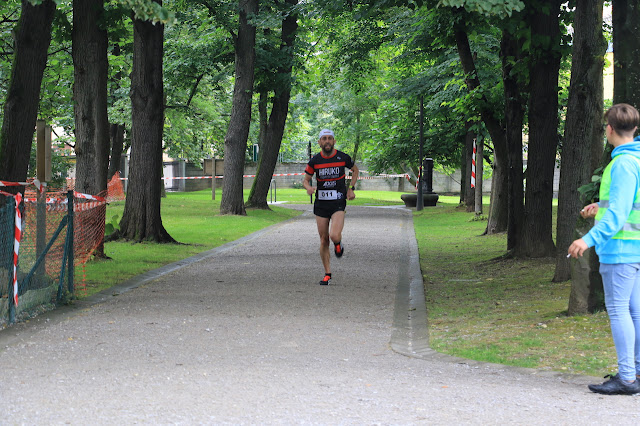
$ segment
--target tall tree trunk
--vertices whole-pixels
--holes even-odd
[[[507,153],[506,140],[503,133],[503,138],[497,141],[493,140],[494,150],[494,158],[492,174],[492,185],[487,228],[485,233],[490,235],[499,233],[506,232],[508,228],[508,216],[509,212],[508,207],[509,196],[508,189],[508,157]]]
[[[511,251],[515,248],[520,238],[524,213],[523,155],[522,127],[525,113],[524,108],[525,102],[523,85],[519,83],[518,77],[515,73],[514,66],[522,57],[520,42],[515,35],[508,30],[504,30],[502,34],[500,55],[502,60],[502,67],[505,103],[505,116],[508,165],[508,213],[507,250]]]
[[[293,63],[293,46],[297,29],[297,14],[291,13],[283,20],[281,38],[281,50],[289,55],[284,65],[279,68],[279,73],[285,77],[283,87],[277,88],[268,125],[262,153],[259,159],[258,170],[246,205],[246,207],[268,209],[267,196],[270,184],[277,160],[286,122],[291,91],[291,75]],[[289,6],[297,5],[297,0],[286,0]]]
[[[239,0],[239,27],[237,36],[235,40],[235,81],[233,99],[233,103],[228,131],[225,137],[224,162],[224,175],[223,192],[220,205],[220,214],[246,215],[243,197],[243,178],[246,148],[250,125],[251,115],[251,107],[254,78],[256,27],[248,23],[248,15],[258,13],[258,0]]]
[[[614,94],[613,103],[628,103],[637,107],[640,106],[640,61],[638,57],[640,46],[640,2],[636,0],[616,0],[612,5],[613,45],[614,53]],[[574,270],[569,308],[570,315],[594,312],[604,307],[604,303],[602,279],[599,273],[599,259],[593,247],[585,253],[585,259],[579,259]],[[600,167],[604,167],[609,163],[612,147],[607,144],[604,150],[599,151],[603,154],[598,156],[598,151],[602,146],[602,142],[594,139],[591,145],[591,168],[598,162]],[[578,223],[583,223],[583,232],[586,233],[590,227],[588,223],[579,219]],[[601,124],[600,119],[593,124]]]
[[[555,255],[555,248],[552,236],[552,213],[553,185],[556,153],[558,142],[558,79],[561,56],[559,49],[560,43],[559,18],[560,0],[555,0],[547,3],[547,10],[536,10],[531,16],[531,38],[538,41],[538,45],[533,48],[530,72],[531,92],[529,103],[529,143],[525,200],[525,216],[521,244],[514,248],[516,256],[525,257],[542,257]]]
[[[107,52],[108,40],[107,31],[101,27],[104,13],[103,0],[73,0],[72,54],[74,66],[74,83],[73,87],[74,99],[75,128],[76,180],[75,187],[77,191],[97,195],[107,190],[107,175],[109,160],[109,127],[107,111],[107,85],[108,67]],[[103,229],[106,212],[106,205],[99,208],[86,225],[95,229]],[[105,257],[102,241],[93,253],[99,257]],[[105,238],[103,233],[100,238]]]
[[[21,13],[18,24],[14,31],[15,37],[13,64],[11,72],[11,77],[4,106],[2,128],[0,132],[0,180],[19,182],[26,180],[33,137],[35,130],[39,100],[40,88],[47,59],[47,53],[51,39],[51,28],[56,5],[53,0],[44,0],[40,5],[34,6],[27,0],[22,0]]]
[[[575,229],[580,209],[584,205],[577,191],[578,187],[589,182],[591,175],[591,150],[594,138],[602,140],[602,129],[600,125],[603,114],[603,78],[604,54],[606,50],[606,43],[602,30],[602,22],[603,0],[582,0],[577,3],[574,21],[574,37],[570,87],[565,126],[565,134],[562,146],[561,167],[558,200],[556,241],[557,250],[556,265],[553,281],[558,282],[571,279],[570,259],[566,257],[567,248],[575,238]]]
[[[478,106],[481,117],[491,137],[494,148],[494,162],[490,208],[486,234],[492,234],[506,231],[508,218],[508,200],[507,195],[508,185],[506,169],[507,161],[507,153],[505,131],[499,119],[495,116],[495,112],[488,109],[489,103],[482,94],[482,99]],[[457,48],[463,70],[466,76],[465,80],[467,86],[470,91],[478,90],[480,83],[471,51],[467,34],[461,18],[455,27],[455,36]]]
[[[73,11],[72,52],[74,66],[74,92],[76,175],[76,190],[94,195],[106,190],[109,152],[109,126],[107,112],[107,80],[108,70],[107,49],[108,39],[106,30],[101,28],[101,22],[104,13],[103,0],[73,0]]]
[[[129,184],[125,206],[118,236],[125,239],[136,241],[175,242],[162,225],[160,206],[161,202],[162,142],[164,118],[163,63],[163,39],[164,25],[134,18],[134,47],[132,77],[130,95],[132,104],[131,155],[129,175]]]
[[[268,107],[269,95],[267,89],[260,90],[259,97],[258,107],[259,117],[259,130],[258,143],[260,152],[263,148],[265,139],[266,139],[269,119],[268,112]]]
[[[612,5],[613,42],[614,58],[614,103],[628,103],[640,109],[640,0],[614,0]]]
[[[124,150],[124,126],[120,124],[111,124],[110,127],[111,154],[110,159],[108,174],[108,179],[111,179],[117,172],[121,171],[120,168],[122,158],[122,154]]]

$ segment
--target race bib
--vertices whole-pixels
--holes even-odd
[[[336,190],[318,190],[318,194],[317,199],[322,200],[337,200],[338,198],[338,191]]]

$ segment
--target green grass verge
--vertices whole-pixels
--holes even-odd
[[[482,236],[487,222],[473,220],[475,215],[457,207],[458,198],[442,197],[443,204],[414,213],[414,225],[419,246],[421,267],[425,284],[431,347],[437,351],[474,360],[599,376],[617,370],[615,353],[606,313],[586,316],[566,317],[570,289],[570,282],[551,283],[555,266],[553,258],[523,260],[499,259],[506,251],[506,234]]]

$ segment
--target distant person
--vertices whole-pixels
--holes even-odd
[[[602,394],[620,394],[629,395],[640,393],[640,292],[640,138],[633,139],[640,120],[639,111],[627,104],[615,104],[605,114],[606,127],[605,132],[609,143],[614,147],[611,161],[604,170],[600,186],[599,202],[588,205],[580,212],[583,218],[595,218],[595,226],[583,237],[573,242],[568,250],[569,255],[575,258],[582,255],[590,247],[594,246],[600,261],[600,271],[603,281],[606,305],[618,360],[618,373],[612,376],[608,374],[609,380],[599,385],[588,385],[591,391]]]
[[[309,195],[315,194],[314,213],[316,217],[317,226],[320,239],[320,256],[326,273],[319,284],[328,285],[331,280],[330,257],[330,239],[334,244],[334,250],[336,257],[341,258],[344,253],[344,246],[342,242],[342,232],[344,224],[346,201],[355,199],[355,185],[358,179],[359,171],[349,155],[335,149],[335,142],[333,130],[324,129],[320,131],[318,143],[322,150],[312,158],[306,167],[303,184]],[[349,187],[347,187],[345,176],[345,168],[351,169],[352,175]],[[317,187],[311,186],[311,179],[316,173]]]

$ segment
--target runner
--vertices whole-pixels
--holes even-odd
[[[324,129],[320,131],[318,141],[321,151],[310,160],[306,168],[303,184],[309,195],[316,194],[314,209],[320,241],[320,256],[326,273],[319,284],[328,285],[331,280],[330,257],[330,239],[334,244],[334,251],[337,258],[343,257],[345,247],[342,243],[342,232],[344,224],[346,201],[355,199],[355,185],[358,179],[359,170],[349,155],[335,149],[335,142],[333,130]],[[351,169],[352,175],[350,185],[347,189],[345,177],[345,168]],[[315,172],[318,188],[311,186],[311,180]]]

